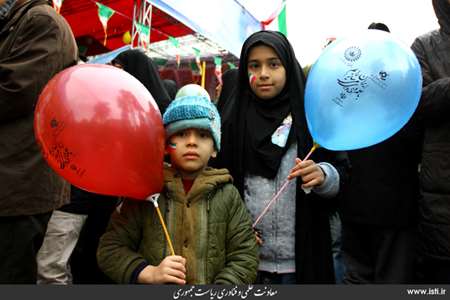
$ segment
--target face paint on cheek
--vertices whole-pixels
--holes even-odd
[[[176,150],[176,145],[177,147],[176,143],[170,142],[168,143],[168,147],[167,147],[169,151],[172,150],[172,151]]]
[[[255,82],[256,80],[256,76],[253,74],[249,72],[248,75],[249,79],[249,83],[251,87]]]

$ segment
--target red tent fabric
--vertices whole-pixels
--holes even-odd
[[[97,55],[124,46],[123,37],[124,33],[128,31],[131,33],[134,4],[137,3],[137,7],[140,7],[141,2],[146,0],[99,0],[98,2],[116,11],[116,13],[109,19],[108,26],[108,36],[106,46],[103,46],[104,34],[103,28],[98,16],[98,8],[95,0],[65,0],[62,5],[60,13],[66,18],[72,29],[80,49],[81,54],[85,56]],[[177,37],[194,33],[191,29],[157,8],[153,5],[152,12],[152,19],[150,41],[151,43],[166,39],[170,36]]]

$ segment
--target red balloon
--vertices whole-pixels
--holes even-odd
[[[49,81],[40,96],[36,107],[34,125],[36,140],[40,144],[43,155],[53,170],[75,186],[94,193],[143,199],[162,190],[163,182],[164,131],[160,112],[153,98],[146,88],[135,77],[120,69],[105,65],[86,64],[75,66],[62,71]]]

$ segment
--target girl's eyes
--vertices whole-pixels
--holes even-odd
[[[274,62],[269,62],[268,65],[270,68],[275,69],[280,67],[281,66],[281,62],[277,61],[272,61]],[[260,64],[256,63],[249,63],[248,68],[250,69],[254,69],[252,70],[256,69],[260,67]]]
[[[277,68],[282,64],[279,62],[272,62],[271,64],[270,62],[270,67],[273,68]]]

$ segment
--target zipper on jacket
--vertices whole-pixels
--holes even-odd
[[[211,193],[208,193],[206,197],[207,210],[206,215],[206,226],[207,224],[206,233],[206,241],[205,246],[206,244],[206,249],[205,253],[206,259],[204,265],[204,276],[205,284],[209,278],[208,277],[208,258],[207,260],[209,253],[209,238],[210,230],[209,221],[210,203]],[[208,284],[213,284],[213,282],[208,282]]]

